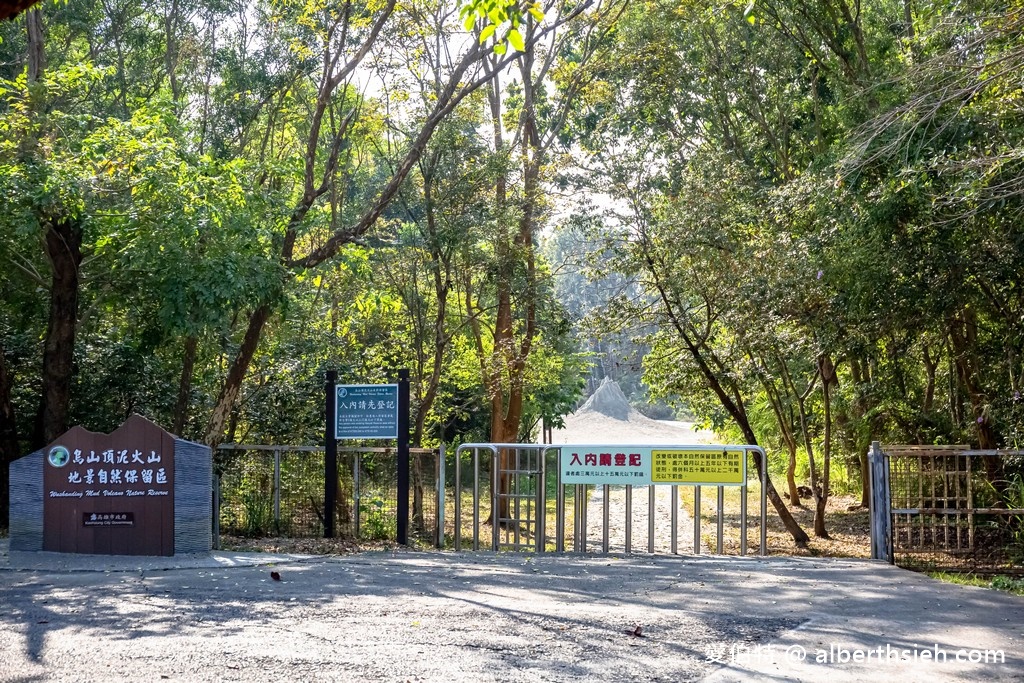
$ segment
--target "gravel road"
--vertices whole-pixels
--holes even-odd
[[[173,569],[134,565],[125,557],[125,571],[46,571],[13,561],[0,571],[0,679],[7,681],[214,680],[365,681],[516,681],[757,679],[860,680],[1023,680],[1021,662],[1024,600],[982,589],[946,585],[895,568],[864,561],[819,561],[797,558],[759,558],[422,553],[404,552],[280,561],[272,566],[249,566],[222,557]],[[796,643],[812,652],[833,642],[852,649],[887,644],[909,646],[911,641],[929,647],[1003,648],[1006,664],[945,664],[939,669],[910,664],[840,666],[784,661],[782,648]]]

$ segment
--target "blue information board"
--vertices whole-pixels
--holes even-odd
[[[336,385],[336,420],[335,439],[398,439],[398,384],[385,385]]]

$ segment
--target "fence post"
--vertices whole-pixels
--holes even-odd
[[[280,464],[281,462],[281,449],[274,449],[274,495],[273,499],[274,509],[274,519],[275,533],[279,535],[281,531],[280,518],[280,498],[281,476]]]
[[[891,565],[894,561],[891,524],[891,502],[889,468],[888,458],[882,450],[878,441],[872,441],[868,456],[871,490],[870,503],[870,519],[871,559],[888,561]]]
[[[537,553],[543,553],[546,549],[546,478],[547,474],[546,467],[546,449],[542,447],[538,449],[537,461],[539,472],[536,476],[536,480],[539,484],[537,491],[537,506],[535,525],[535,530],[537,541]]]
[[[352,505],[352,534],[355,539],[359,539],[361,532],[361,456],[360,451],[356,450],[352,452],[352,478],[353,482]]]
[[[220,539],[220,505],[221,501],[220,492],[220,477],[214,473],[212,480],[212,506],[213,510],[212,519],[212,544],[214,550],[220,550],[221,546]]]
[[[410,415],[410,370],[401,368],[398,372],[398,428],[397,451],[397,543],[408,546],[409,503],[410,489],[410,462],[409,439]]]
[[[437,458],[438,458],[436,493],[436,549],[442,549],[444,545],[445,513],[445,481],[446,477],[445,446],[443,442],[439,445]]]
[[[325,458],[324,537],[329,538],[335,538],[335,519],[338,473],[337,469],[336,412],[336,385],[338,374],[336,370],[328,370],[326,374],[325,399]]]
[[[491,550],[495,551],[499,551],[500,531],[502,520],[500,513],[500,503],[501,491],[500,487],[501,465],[501,457],[499,449],[495,448],[492,453],[490,466],[491,512],[491,523],[492,527],[491,540]]]

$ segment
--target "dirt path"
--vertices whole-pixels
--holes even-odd
[[[695,429],[693,423],[678,421],[653,420],[633,411],[627,420],[621,420],[593,411],[585,411],[573,414],[565,418],[565,427],[552,431],[552,443],[557,444],[637,444],[680,445],[714,443],[716,439],[714,432]]]
[[[674,551],[672,544],[671,486],[654,486],[655,496],[653,536],[649,513],[651,487],[643,486],[634,487],[632,494],[631,534],[631,549],[626,549],[627,515],[627,493],[625,487],[608,488],[609,552],[621,552],[669,554],[693,554],[693,518],[677,499],[676,542]],[[589,552],[602,552],[604,545],[604,487],[597,487],[592,491],[588,504],[587,548]],[[708,552],[707,546],[702,544],[701,552]],[[653,547],[649,543],[653,537]]]

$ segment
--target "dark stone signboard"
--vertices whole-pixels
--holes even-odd
[[[137,414],[109,435],[91,432],[81,427],[72,428],[47,447],[11,464],[11,549],[118,555],[163,555],[208,551],[212,546],[211,511],[212,465],[209,448],[178,439]]]

